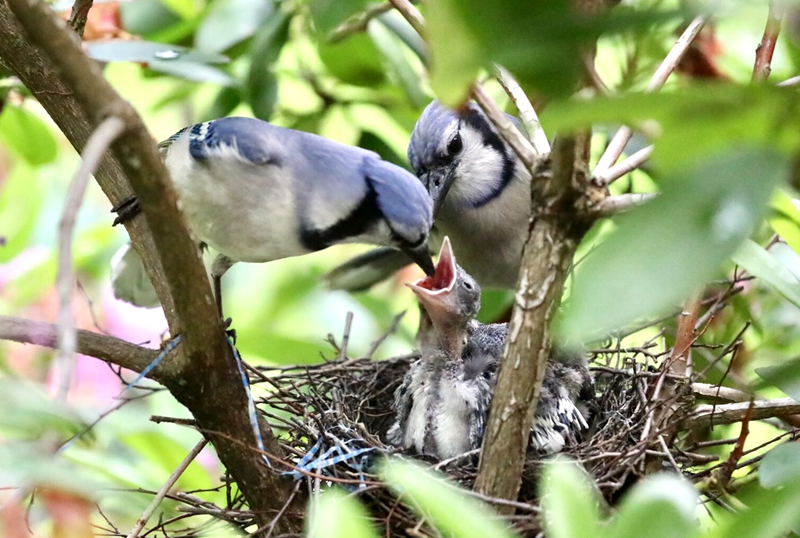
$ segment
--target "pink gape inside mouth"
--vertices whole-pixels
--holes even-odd
[[[423,278],[414,283],[415,286],[428,290],[435,293],[447,290],[451,290],[456,278],[455,265],[455,261],[451,246],[448,238],[445,238],[440,252],[438,261],[435,267],[434,275]]]

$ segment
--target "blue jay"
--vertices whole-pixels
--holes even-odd
[[[513,289],[516,283],[531,210],[531,175],[476,104],[469,104],[460,112],[454,111],[433,100],[423,112],[412,133],[408,150],[408,160],[434,201],[435,237],[449,236],[459,255],[459,262],[482,286]],[[356,290],[368,287],[409,262],[400,252],[387,249],[377,249],[356,258],[333,270],[327,277],[330,287]]]
[[[394,408],[397,419],[387,433],[387,440],[394,445],[443,459],[449,458],[480,447],[489,413],[498,364],[503,352],[508,332],[507,324],[484,325],[473,319],[480,307],[481,288],[455,261],[449,240],[445,238],[434,276],[423,279],[410,286],[419,298],[422,310],[418,340],[420,359],[412,365],[395,394]],[[560,451],[568,443],[577,442],[580,432],[588,427],[579,405],[581,399],[587,400],[592,397],[593,384],[585,360],[580,357],[555,357],[549,360],[531,434],[530,449],[542,455]]]
[[[219,279],[236,261],[263,262],[314,252],[338,243],[357,242],[391,246],[403,252],[430,275],[435,270],[427,245],[432,219],[431,199],[414,175],[366,150],[337,143],[316,135],[275,126],[258,119],[231,117],[188,126],[159,145],[178,194],[180,206],[196,239],[219,252],[211,271],[219,301]],[[134,202],[124,205],[118,221],[137,209]],[[132,296],[123,290],[115,289],[117,296]],[[126,279],[117,279],[120,286],[124,286]]]

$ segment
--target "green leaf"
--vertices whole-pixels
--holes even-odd
[[[7,431],[13,432],[15,436],[36,439],[48,432],[56,432],[66,437],[71,436],[82,430],[85,426],[80,416],[69,407],[50,400],[38,386],[19,379],[5,378],[0,380],[0,409],[4,409],[0,416],[0,428]]]
[[[107,41],[98,41],[85,43],[88,55],[95,59],[108,62],[115,61],[126,61],[147,63],[158,61],[176,63],[180,62],[201,63],[228,63],[228,58],[221,54],[214,52],[201,51],[170,44],[141,41],[119,40],[109,40]]]
[[[496,517],[486,505],[462,492],[455,486],[448,483],[441,477],[415,464],[395,459],[387,459],[384,463],[380,474],[389,485],[403,496],[403,500],[410,499],[415,510],[430,521],[442,534],[459,538],[508,538],[514,536]]]
[[[375,44],[368,35],[361,33],[352,36],[345,40],[335,44],[331,44],[325,41],[318,42],[318,50],[321,59],[330,73],[342,81],[350,84],[362,86],[375,86],[384,80],[384,69],[380,54]]]
[[[691,535],[695,527],[694,514],[699,496],[697,490],[683,478],[671,475],[652,475],[639,483],[625,496],[620,505],[617,515],[610,523],[603,534],[606,538],[639,538],[644,535],[650,538],[685,538]]]
[[[307,538],[378,538],[378,534],[368,518],[365,510],[357,500],[338,489],[330,489],[312,498],[307,525]]]
[[[772,449],[765,455],[759,467],[759,480],[762,486],[770,488],[786,484],[790,482],[800,480],[800,443],[794,442],[788,442]]]
[[[255,116],[269,121],[278,98],[278,80],[273,68],[288,38],[289,25],[292,19],[290,15],[280,10],[275,10],[265,25],[257,34],[252,45],[250,56],[252,58],[247,80],[248,99]]]
[[[732,257],[733,261],[755,276],[761,279],[772,287],[779,293],[800,309],[800,284],[790,270],[786,267],[761,246],[751,240],[747,240]]]
[[[369,23],[367,31],[370,36],[387,61],[389,67],[392,72],[409,99],[414,106],[421,108],[428,103],[430,99],[422,90],[420,77],[413,69],[403,49],[402,41],[379,20]]]
[[[544,526],[548,538],[593,538],[599,536],[600,530],[599,524],[598,499],[591,480],[583,469],[574,463],[563,459],[548,463],[543,472],[540,489],[541,493]]]
[[[0,114],[0,140],[19,157],[33,165],[42,165],[53,161],[57,154],[57,144],[49,126],[35,114],[25,109],[7,103]]]
[[[18,162],[5,180],[0,191],[0,237],[4,237],[5,243],[0,249],[0,263],[7,262],[28,248],[42,205],[43,200],[42,183],[36,171],[23,162]]]
[[[706,160],[707,156],[727,150],[733,145],[739,146],[752,142],[762,143],[779,152],[792,153],[800,146],[800,125],[795,119],[800,113],[800,95],[764,85],[748,86],[698,84],[679,92],[602,97],[590,100],[565,100],[553,102],[542,112],[541,122],[547,132],[567,132],[600,123],[616,123],[636,126],[657,141],[650,161],[661,177],[668,178],[691,163]]]
[[[605,13],[593,13],[590,18],[576,9],[572,0],[554,0],[535,2],[525,2],[517,0],[438,0],[425,4],[428,9],[426,14],[428,39],[431,49],[431,83],[436,94],[447,104],[454,105],[466,96],[470,85],[481,67],[488,67],[493,61],[503,65],[518,77],[522,83],[538,92],[552,96],[566,96],[573,93],[581,74],[581,50],[588,46],[594,46],[600,34],[649,28],[655,23],[674,17],[677,13],[648,9],[633,10],[622,6]]]
[[[748,509],[728,518],[706,534],[704,538],[778,538],[797,526],[800,521],[800,480],[796,480],[786,484],[780,488],[759,491],[757,496]]]
[[[368,0],[309,0],[308,5],[317,31],[324,36],[349,17],[364,10],[368,4]]]
[[[800,402],[800,359],[794,359],[783,364],[775,366],[756,368],[755,371],[765,382],[755,388],[762,388],[765,386],[775,386],[794,399]]]
[[[665,183],[661,195],[650,203],[619,218],[618,227],[576,270],[572,294],[564,312],[562,329],[565,339],[574,342],[585,342],[602,336],[636,319],[661,313],[677,304],[691,291],[713,277],[721,262],[730,256],[763,217],[773,188],[787,173],[786,159],[772,150],[753,147],[742,147],[711,156]]]
[[[274,0],[217,0],[212,3],[207,14],[200,24],[195,35],[195,47],[204,51],[221,52],[242,41],[252,36],[261,25],[275,10]]]

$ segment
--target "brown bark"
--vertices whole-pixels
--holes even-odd
[[[550,350],[551,321],[559,306],[562,292],[576,249],[590,222],[580,216],[587,215],[594,196],[598,200],[605,196],[605,190],[591,185],[588,167],[590,133],[582,133],[574,137],[557,139],[552,152],[552,177],[535,177],[533,181],[535,204],[529,236],[524,249],[518,290],[512,315],[507,346],[499,372],[486,433],[484,439],[475,489],[489,496],[513,500],[517,498],[531,428]],[[501,513],[514,510],[500,508]]]
[[[37,98],[77,151],[81,151],[93,130],[108,116],[117,116],[125,121],[127,127],[95,174],[98,183],[115,205],[135,191],[144,214],[125,223],[132,241],[141,256],[164,306],[172,335],[181,333],[183,340],[176,353],[168,358],[169,365],[156,370],[158,378],[194,416],[199,428],[214,445],[222,463],[239,485],[260,524],[266,524],[282,507],[292,491],[289,481],[277,475],[265,465],[256,450],[247,410],[247,400],[220,320],[217,315],[205,270],[176,204],[176,195],[151,137],[135,110],[119,96],[103,78],[97,64],[85,56],[74,33],[41,2],[22,0],[5,0],[0,3],[0,59]],[[275,527],[277,533],[298,533],[302,528],[302,518],[290,510]],[[264,436],[267,451],[281,457],[280,446],[271,434]],[[116,363],[108,353],[97,351],[100,358]],[[139,365],[121,364],[138,371]],[[0,319],[4,330],[9,319]],[[262,419],[262,431],[269,431]]]

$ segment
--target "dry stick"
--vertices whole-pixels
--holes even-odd
[[[653,92],[661,88],[671,73],[672,73],[694,39],[702,29],[707,19],[703,16],[697,16],[689,25],[677,41],[657,70],[647,87],[646,92]],[[632,136],[632,131],[628,126],[623,126],[615,134],[598,163],[593,173],[595,179],[604,174],[614,165]]]
[[[335,28],[327,35],[327,42],[334,44],[343,40],[353,34],[365,31],[371,20],[391,10],[393,6],[389,0],[372,5],[364,11],[351,17]]]
[[[597,176],[597,180],[603,184],[610,184],[638,168],[648,160],[653,152],[654,146],[650,145],[636,152],[627,158],[611,167],[603,173]]]
[[[206,445],[209,442],[205,438],[198,442],[195,446],[170,476],[166,482],[159,490],[149,505],[145,510],[127,536],[127,538],[137,538],[149,519],[165,497],[186,469]]]
[[[497,104],[480,84],[476,83],[473,87],[472,96],[500,133],[512,148],[528,170],[532,171],[537,162],[537,153],[533,146],[513,124],[510,120]]]
[[[781,82],[776,85],[779,87],[789,87],[797,85],[800,85],[800,76],[795,76]]]
[[[762,39],[756,50],[754,66],[752,77],[752,82],[756,83],[766,81],[771,72],[771,63],[778,36],[780,32],[781,28],[784,9],[775,2],[770,2],[767,20]]]
[[[124,122],[118,117],[112,116],[105,119],[90,137],[84,149],[82,161],[67,190],[60,220],[58,226],[58,256],[57,293],[59,302],[58,319],[58,352],[55,362],[59,373],[56,397],[59,401],[66,401],[74,366],[77,336],[71,304],[74,276],[73,271],[72,246],[76,221],[90,177],[94,172],[109,146],[124,131]]]
[[[512,100],[519,112],[520,118],[524,125],[535,152],[539,155],[545,155],[549,154],[551,150],[549,142],[539,120],[538,116],[529,100],[519,84],[509,72],[501,66],[496,64],[497,80]]]
[[[415,6],[413,6],[409,0],[389,0],[396,10],[401,13],[401,14],[421,36],[424,36],[424,31],[425,23],[424,19],[419,11]]]
[[[346,315],[346,319],[344,331],[339,355],[339,359],[342,360],[346,359],[350,335],[351,328],[353,319],[353,312],[348,311]]]
[[[75,0],[68,22],[68,23],[78,36],[82,38],[90,9],[93,5],[93,0]]]
[[[607,217],[615,215],[631,210],[644,204],[658,196],[654,193],[626,193],[617,196],[613,196],[605,198],[595,204],[592,208],[593,215],[597,217]]]

